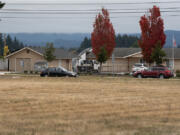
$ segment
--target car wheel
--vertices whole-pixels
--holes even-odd
[[[139,74],[138,73],[137,78],[141,79],[143,77],[141,76],[143,75]]]
[[[164,79],[164,75],[162,74],[160,74],[159,78],[162,79]]]

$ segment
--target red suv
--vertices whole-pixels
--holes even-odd
[[[163,79],[164,78],[168,78],[173,77],[173,72],[172,71],[167,68],[169,67],[154,67],[150,68],[148,70],[138,71],[134,73],[133,74],[134,77],[141,78],[146,77],[159,78]]]

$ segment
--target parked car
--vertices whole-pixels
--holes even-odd
[[[66,76],[73,77],[77,77],[77,73],[69,71],[62,67],[50,67],[46,69],[41,72],[40,75],[42,77],[50,76],[53,77],[62,77]]]
[[[149,68],[143,63],[137,63],[133,65],[132,72],[133,73],[137,71],[147,70]]]
[[[143,78],[143,77],[145,78],[150,77],[155,78],[159,78],[163,79],[164,78],[168,78],[173,77],[173,72],[171,70],[170,71],[168,67],[153,67],[145,70],[139,71],[134,72],[133,75],[135,77],[139,78]]]

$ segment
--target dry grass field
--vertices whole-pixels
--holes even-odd
[[[29,77],[18,77],[9,76],[5,77],[0,77],[0,135],[180,135],[180,80],[170,79],[171,80],[148,79],[143,79],[112,77],[92,77],[86,76],[75,78],[51,78]]]

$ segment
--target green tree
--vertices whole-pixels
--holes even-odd
[[[162,49],[160,41],[159,41],[154,49],[153,49],[151,57],[152,61],[156,63],[156,65],[158,65],[162,64],[163,60],[163,59],[166,55],[166,54]]]
[[[80,46],[78,50],[78,52],[80,52],[90,47],[91,47],[91,40],[86,37],[85,37]]]
[[[11,53],[18,50],[23,48],[24,46],[25,45],[18,40],[17,39],[15,36],[14,41],[9,34],[8,36],[7,34],[7,37],[4,37],[6,36],[0,33],[0,56],[3,56],[4,52],[4,46],[7,45],[9,50],[9,53]]]
[[[2,3],[0,0],[0,9],[4,7],[5,3]]]
[[[99,54],[98,55],[98,59],[97,59],[99,63],[100,61],[100,73],[102,69],[102,63],[105,63],[107,61],[108,57],[108,55],[106,50],[103,46],[100,50]]]
[[[139,48],[138,41],[139,40],[135,41],[132,45],[131,48]]]
[[[56,57],[55,58],[54,53],[55,49],[53,43],[47,43],[45,47],[44,48],[44,56],[45,60],[47,60],[49,62],[53,61]]]
[[[138,42],[139,38],[137,36],[131,35],[121,35],[119,34],[115,37],[116,47],[121,48],[127,48],[131,47],[135,48],[139,48]],[[86,49],[91,47],[91,39],[90,39],[86,37],[85,37],[83,41],[81,43],[80,47],[78,48],[78,52],[80,52]]]

